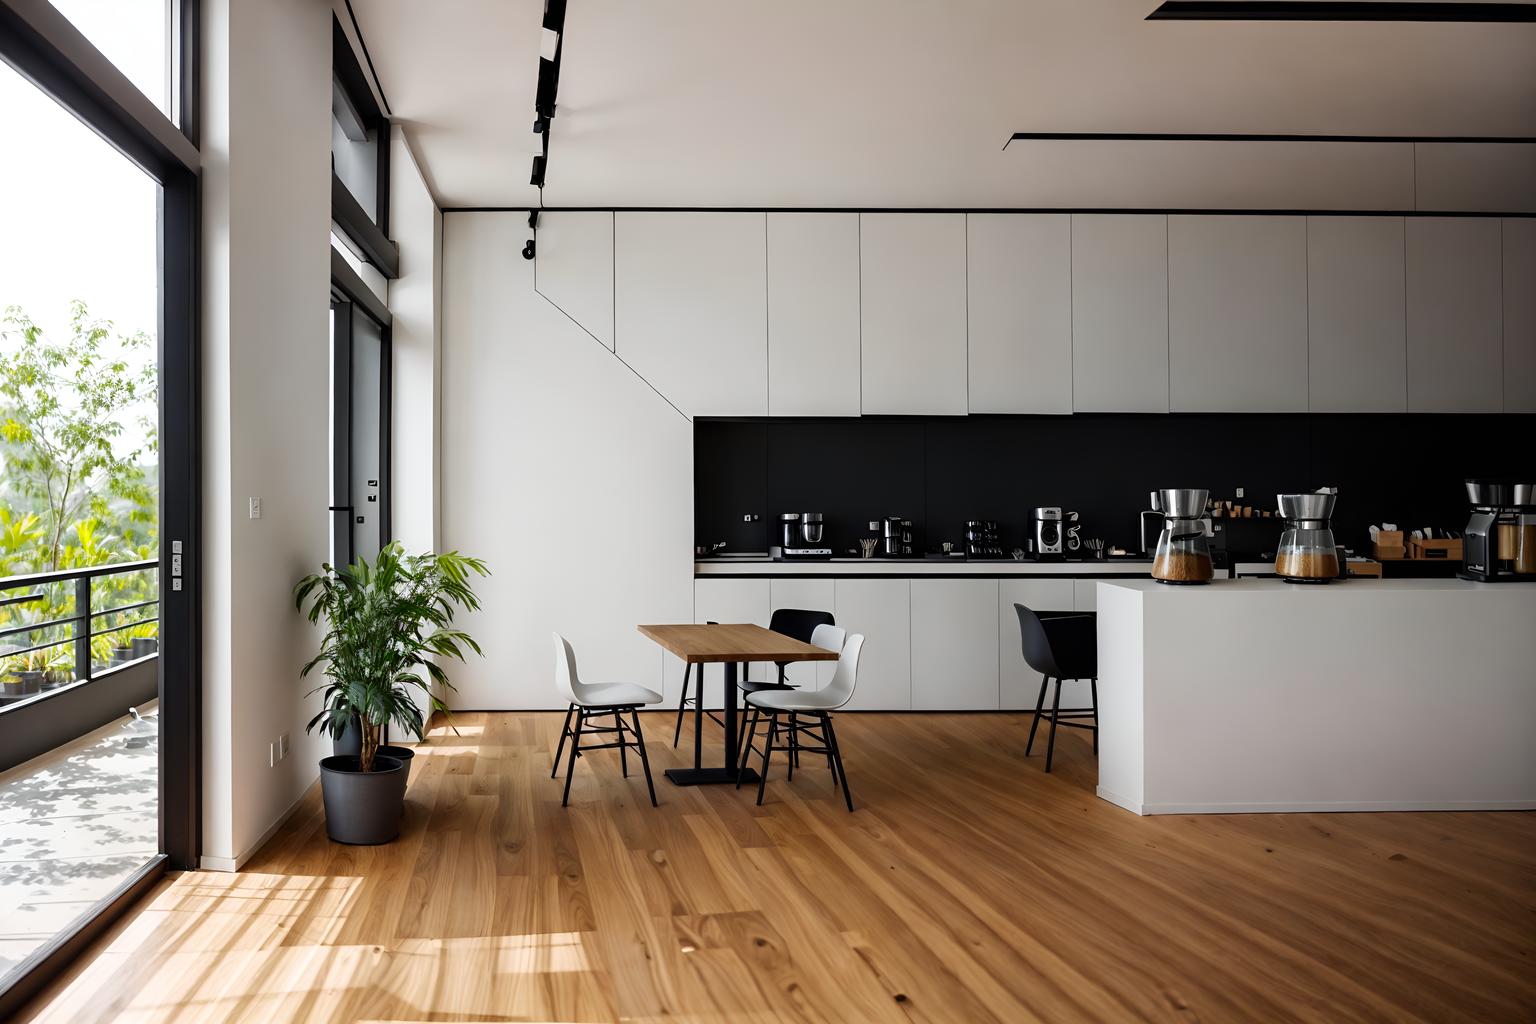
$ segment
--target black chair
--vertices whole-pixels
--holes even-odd
[[[1020,625],[1023,658],[1028,665],[1043,676],[1026,748],[1029,757],[1041,717],[1046,690],[1053,678],[1056,682],[1050,712],[1050,726],[1045,769],[1048,774],[1052,768],[1057,725],[1092,730],[1094,754],[1098,753],[1096,614],[1091,612],[1036,612],[1021,604],[1014,603]],[[1065,680],[1090,680],[1092,707],[1060,709],[1060,686]],[[1092,724],[1069,720],[1092,718]]]

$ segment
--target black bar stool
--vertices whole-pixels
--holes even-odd
[[[1050,712],[1050,726],[1045,769],[1048,774],[1052,766],[1057,725],[1091,730],[1093,735],[1093,752],[1098,754],[1096,614],[1091,612],[1036,612],[1021,604],[1014,603],[1020,624],[1023,659],[1029,666],[1043,675],[1026,748],[1026,757],[1030,755],[1042,712],[1046,690],[1052,679],[1056,681]],[[1083,679],[1090,681],[1092,707],[1059,709],[1061,682]],[[1092,724],[1069,720],[1092,718]]]

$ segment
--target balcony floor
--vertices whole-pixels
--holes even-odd
[[[157,708],[146,706],[144,723],[132,727],[128,716],[0,775],[0,944],[0,978],[121,884],[158,851]]]

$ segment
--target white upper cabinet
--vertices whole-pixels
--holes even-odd
[[[977,413],[1071,413],[1072,404],[1071,217],[1066,215],[970,214],[967,219],[967,253],[969,412]]]
[[[1308,410],[1306,218],[1283,216],[1169,216],[1168,230],[1170,408],[1174,411],[1217,412],[1283,412]]]
[[[1489,218],[1410,218],[1406,219],[1407,336],[1407,373],[1408,407],[1410,412],[1498,412],[1503,410],[1503,337],[1501,220]]]
[[[1168,412],[1168,308],[1167,217],[1145,215],[1071,215],[1072,374],[1073,410],[1092,412]]]
[[[1503,220],[1503,363],[1504,411],[1512,413],[1536,413],[1536,220],[1511,218]]]
[[[741,416],[767,414],[767,339],[765,214],[758,213],[615,213],[615,353],[687,416]]]
[[[1404,258],[1404,220],[1397,217],[1311,217],[1307,229],[1307,270],[1309,407],[1312,412],[1405,412],[1407,407]]]
[[[540,216],[535,267],[535,287],[544,298],[553,303],[586,331],[612,350],[614,345],[614,213],[602,212],[548,212]]]
[[[769,372],[768,399],[770,415],[819,416],[857,416],[860,412],[859,217],[851,213],[768,213],[767,218],[767,289]]]
[[[860,214],[860,295],[862,346],[862,412],[866,414],[964,414],[968,411],[966,355],[966,247],[964,214]]]
[[[913,710],[995,710],[998,706],[998,579],[915,579],[911,581],[911,698]]]

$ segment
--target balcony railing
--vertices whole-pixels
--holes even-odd
[[[147,560],[0,578],[0,714],[62,689],[82,685],[112,669],[155,653],[158,649],[159,593],[157,560]],[[28,621],[25,610],[41,607],[40,617]],[[114,636],[124,642],[114,647],[109,642]]]

